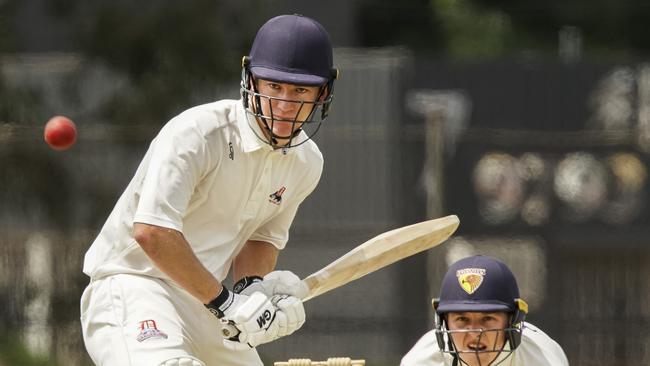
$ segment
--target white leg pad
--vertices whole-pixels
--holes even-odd
[[[159,366],[207,366],[203,362],[199,360],[189,356],[185,356],[183,357],[175,358],[167,360],[161,363]]]

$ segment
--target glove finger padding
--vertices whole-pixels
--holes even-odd
[[[264,281],[277,281],[273,295],[289,295],[300,299],[305,298],[308,294],[309,290],[306,284],[296,275],[290,271],[275,271],[268,274],[264,277]]]
[[[273,282],[258,281],[250,284],[246,287],[240,291],[240,294],[249,296],[256,292],[260,292],[269,297],[273,296],[273,292],[275,288],[275,283]]]
[[[300,278],[291,271],[281,270],[271,272],[264,277],[262,281],[253,283],[241,291],[241,294],[249,295],[255,292],[262,292],[268,297],[281,294],[293,296],[301,299],[307,296],[309,290],[306,284],[300,280]]]
[[[287,314],[282,311],[278,311],[276,314],[276,321],[278,325],[278,338],[284,336],[289,335],[288,323]]]
[[[291,334],[300,328],[305,322],[306,317],[303,303],[300,299],[292,296],[282,295],[277,295],[271,300],[277,306],[278,310],[276,317],[278,318],[279,330],[279,336],[285,336]]]

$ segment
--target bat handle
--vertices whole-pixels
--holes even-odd
[[[223,319],[222,321],[221,319],[221,332],[223,337],[227,339],[237,338],[240,334],[240,330],[236,327],[232,321]]]

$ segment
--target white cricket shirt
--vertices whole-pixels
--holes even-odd
[[[569,364],[565,354],[560,345],[538,328],[530,323],[525,323],[525,327],[522,333],[522,339],[521,343],[513,353],[508,357],[506,353],[501,354],[497,360],[493,364],[501,366],[568,366]],[[441,352],[438,346],[434,330],[431,330],[421,337],[412,349],[405,355],[401,361],[401,366],[452,366],[452,357],[450,354]]]
[[[116,273],[131,273],[168,279],[150,260],[133,237],[133,222],[162,226],[182,232],[200,261],[221,281],[226,277],[232,261],[248,239],[268,242],[280,249],[284,248],[289,236],[288,231],[300,204],[315,188],[322,172],[323,158],[315,143],[310,140],[299,146],[287,149],[286,155],[279,149],[275,150],[256,136],[252,129],[260,136],[264,136],[253,118],[246,114],[239,100],[224,100],[188,109],[168,122],[152,142],[135,175],[119,199],[101,231],[85,255],[83,271],[93,279]],[[297,143],[307,138],[301,131]]]

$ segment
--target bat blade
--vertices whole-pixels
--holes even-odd
[[[322,269],[306,277],[303,281],[309,289],[309,293],[302,301],[306,301],[338,287],[342,286],[365,275],[405,258],[441,244],[455,232],[459,224],[459,219],[455,214],[399,228],[381,234],[363,243]]]

